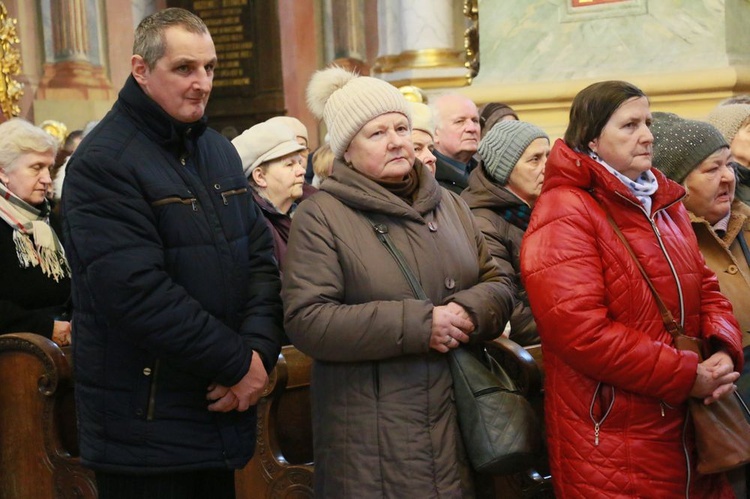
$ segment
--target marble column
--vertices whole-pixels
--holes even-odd
[[[467,85],[468,71],[464,65],[464,51],[456,45],[456,23],[454,17],[454,3],[450,0],[380,0],[379,5],[379,55],[373,70],[373,74],[397,85],[414,85],[426,88]]]
[[[77,60],[88,61],[89,45],[85,7],[83,0],[52,0],[50,5],[51,9],[54,56],[56,61]]]
[[[324,40],[324,51],[326,63],[333,63],[362,74],[369,74],[369,67],[366,61],[367,44],[365,34],[365,0],[324,0],[324,14],[323,18]]]
[[[97,18],[87,19],[86,0],[50,0],[49,7],[52,31],[52,61],[45,64],[44,71],[37,93],[37,99],[109,99],[113,97],[114,91],[101,66],[92,64],[89,56],[90,50],[88,21],[98,22]]]

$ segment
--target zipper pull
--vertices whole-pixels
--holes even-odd
[[[661,235],[657,225],[656,224],[655,220],[652,219],[651,222],[653,228],[658,238],[661,239]]]
[[[221,195],[223,202],[224,205],[227,206],[228,206],[228,201],[225,193],[222,192]]]
[[[197,201],[196,199],[192,199],[191,202],[192,208],[194,212],[196,212],[198,211],[197,206]]]
[[[665,417],[665,412],[663,403],[660,403],[661,416],[664,417]]]
[[[594,431],[595,437],[595,442],[594,440],[595,446],[597,446],[599,445],[599,439],[600,427],[599,423],[597,423],[594,425],[595,433]]]

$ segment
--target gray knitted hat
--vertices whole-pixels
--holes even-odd
[[[487,174],[495,181],[501,185],[505,185],[513,169],[531,142],[538,138],[550,138],[543,130],[536,126],[527,122],[513,120],[511,121],[499,121],[489,130],[481,140],[477,148]]]
[[[710,124],[702,121],[684,119],[672,113],[654,112],[651,130],[654,137],[653,150],[653,165],[673,181],[680,183],[706,158],[723,147],[728,147],[727,142],[717,128]]]
[[[718,129],[730,145],[745,120],[750,117],[750,105],[746,104],[731,104],[719,106],[711,111],[707,117],[707,121]]]

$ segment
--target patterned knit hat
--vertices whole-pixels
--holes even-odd
[[[702,121],[684,119],[672,113],[654,112],[651,130],[654,137],[653,150],[653,166],[660,170],[669,178],[678,183],[682,183],[687,176],[709,156],[723,147],[728,147],[727,142],[717,128],[710,124]]]
[[[730,145],[745,120],[750,117],[750,104],[730,104],[716,107],[707,117],[707,121],[719,130]]]
[[[527,122],[513,120],[511,121],[501,121],[496,123],[481,140],[477,150],[482,159],[485,170],[493,179],[501,185],[505,185],[512,171],[531,142],[538,138],[545,138],[549,140],[548,135],[539,127]]]
[[[409,104],[398,89],[385,81],[371,77],[360,77],[339,67],[334,67],[317,71],[311,79],[307,89],[307,99],[308,107],[317,118],[323,119],[328,130],[329,142],[332,150],[337,158],[342,158],[351,141],[363,126],[373,119],[384,114],[395,112],[406,116],[411,127],[411,115]]]

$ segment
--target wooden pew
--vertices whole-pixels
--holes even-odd
[[[313,497],[313,462],[310,387],[312,360],[292,346],[284,346],[277,364],[271,375],[263,397],[258,405],[257,437],[255,455],[245,468],[235,473],[237,499],[273,498],[304,499]]]
[[[93,473],[81,466],[77,453],[75,411],[69,356],[52,342],[40,336],[25,333],[0,336],[0,478],[0,499],[55,498],[97,498]],[[236,472],[237,499],[272,498],[306,499],[313,497],[313,464],[310,389],[312,360],[291,346],[284,347],[258,407],[258,432],[255,455],[245,468]],[[502,337],[488,345],[488,350],[506,369],[542,416],[542,366],[540,348],[525,349]],[[525,474],[495,478],[496,498],[552,497],[545,455],[540,455],[539,466]]]
[[[55,343],[41,336],[29,333],[0,335],[0,499],[92,499],[97,497],[93,473],[82,466],[77,455],[75,412],[70,364],[65,354]]]

